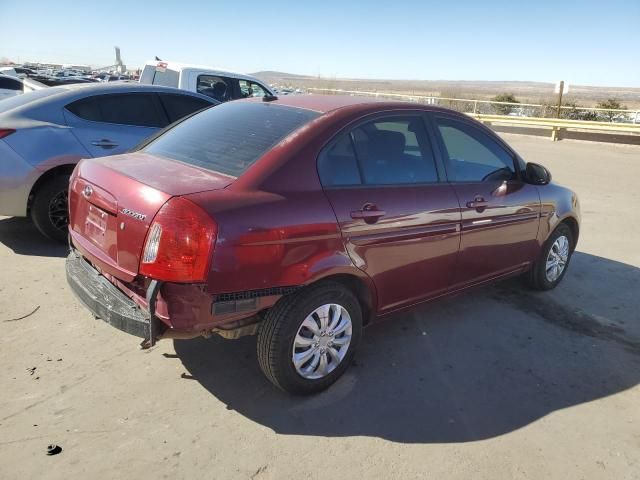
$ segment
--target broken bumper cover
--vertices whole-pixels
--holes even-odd
[[[150,322],[151,315],[138,306],[135,302],[110,282],[78,254],[71,252],[66,260],[66,273],[67,281],[74,293],[81,301],[94,315],[118,329],[140,338],[153,339],[159,330]]]

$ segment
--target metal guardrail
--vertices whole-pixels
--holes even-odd
[[[592,131],[597,131],[607,133],[640,134],[640,124],[625,124],[606,122],[545,118],[523,117],[517,117],[501,115],[494,115],[474,114],[472,113],[468,115],[486,124],[492,125],[496,124],[512,126],[519,126],[545,128],[551,128],[551,139],[554,141],[559,140],[562,133],[567,130]]]
[[[511,117],[522,118],[532,117],[537,118],[556,118],[557,105],[504,102],[485,100],[429,96],[387,92],[319,88],[309,87],[307,91],[363,96],[370,96],[378,98],[386,98],[446,107],[465,113],[485,115],[491,115],[508,113]],[[600,123],[627,124],[640,124],[640,110],[618,109],[609,109],[594,107],[585,107],[569,105],[560,106],[561,119],[580,121],[594,121],[594,118],[584,119],[588,117],[608,116],[609,118],[606,122],[600,121]]]

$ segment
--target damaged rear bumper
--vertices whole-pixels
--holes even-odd
[[[119,330],[144,339],[142,346],[151,347],[159,337],[164,329],[162,323],[153,314],[155,303],[155,298],[160,285],[156,282],[152,282],[147,293],[147,301],[150,307],[150,311],[146,311],[102,275],[80,255],[72,251],[66,259],[66,273],[67,281],[74,293],[88,309],[96,316]]]

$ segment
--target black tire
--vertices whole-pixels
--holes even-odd
[[[292,394],[304,395],[318,392],[327,388],[337,380],[351,364],[362,333],[362,313],[360,305],[354,294],[339,283],[329,282],[306,288],[294,294],[288,295],[279,300],[268,312],[260,327],[257,342],[257,353],[260,366],[267,378],[280,389]],[[297,372],[292,359],[294,339],[303,321],[317,308],[328,303],[337,304],[346,309],[352,321],[352,336],[347,352],[340,363],[324,377],[317,379],[307,379]]]
[[[555,288],[562,280],[568,269],[571,257],[573,253],[574,245],[574,240],[572,232],[568,225],[562,223],[554,230],[545,243],[543,247],[539,258],[533,265],[527,276],[527,280],[530,287],[537,290],[549,290]],[[547,278],[546,271],[546,262],[550,251],[555,242],[560,236],[564,236],[568,239],[569,245],[569,253],[564,268],[559,276],[555,280],[551,281]]]
[[[48,180],[38,188],[32,200],[30,211],[31,218],[35,226],[42,234],[51,239],[60,242],[66,242],[68,235],[68,203],[69,175],[58,175]]]

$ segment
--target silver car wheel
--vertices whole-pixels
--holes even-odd
[[[341,363],[349,349],[352,335],[352,322],[348,311],[343,307],[337,304],[326,304],[317,308],[307,316],[301,324],[295,336],[292,351],[292,361],[298,374],[307,379],[320,379],[331,373]]]
[[[569,239],[565,236],[559,236],[552,245],[546,261],[546,279],[550,282],[556,281],[561,275],[564,270],[569,257]]]

